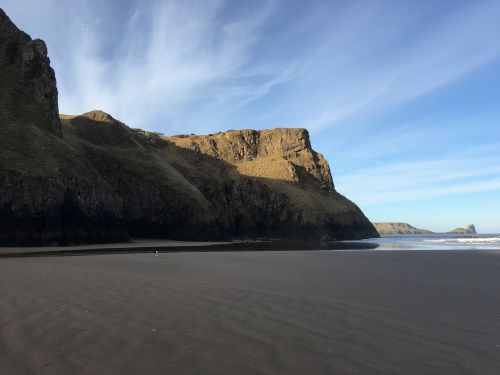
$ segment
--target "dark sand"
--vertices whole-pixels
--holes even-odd
[[[193,250],[198,248],[206,251],[213,246],[224,246],[233,244],[233,242],[203,242],[185,241],[163,240],[136,239],[129,242],[120,243],[98,244],[85,245],[65,246],[24,247],[0,247],[0,258],[7,257],[44,255],[67,254],[84,254],[121,253],[150,252],[156,249],[170,249],[178,251],[182,249],[188,249]]]
[[[59,255],[120,254],[143,253],[150,253],[156,250],[163,252],[204,252],[241,251],[269,251],[274,250],[278,251],[295,250],[319,250],[374,249],[380,246],[376,243],[360,242],[352,241],[308,242],[276,240],[236,241],[201,242],[185,241],[163,240],[134,240],[127,243],[117,243],[69,246],[35,247],[0,247],[0,258]]]
[[[0,374],[312,374],[500,374],[500,251],[422,251],[360,251],[356,252],[328,251],[296,252],[241,252],[189,253],[108,255],[0,259]]]

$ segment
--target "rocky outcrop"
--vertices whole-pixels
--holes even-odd
[[[387,235],[385,234],[430,234],[434,232],[424,229],[420,229],[412,226],[406,223],[392,222],[387,223],[373,223],[379,234]]]
[[[476,229],[474,224],[469,224],[471,225],[468,225],[464,228],[457,228],[447,233],[452,234],[477,234]]]
[[[44,42],[38,39],[32,40],[29,35],[19,30],[11,21],[2,9],[0,9],[0,118],[2,122],[13,122],[17,123],[26,122],[34,123],[41,128],[59,136],[61,135],[61,126],[59,120],[57,91],[54,71],[50,65],[50,60],[47,55],[47,48]]]
[[[321,175],[332,181],[327,162],[311,149],[307,132],[301,129],[283,129],[260,131],[231,131],[213,136],[184,136],[168,137],[131,128],[97,110],[80,116],[66,117],[63,121],[65,139],[80,147],[97,172],[121,198],[123,203],[123,216],[127,229],[133,236],[150,237],[166,237],[188,239],[229,238],[255,236],[346,239],[367,237],[377,235],[371,224],[354,204],[336,192],[332,184],[324,186]],[[250,142],[245,136],[250,133],[257,136],[264,133],[267,138],[265,146],[258,141]],[[246,139],[252,146],[238,151],[234,140]],[[243,173],[241,167],[252,163],[254,173]],[[293,178],[279,178],[294,170],[300,170]],[[296,144],[292,153],[290,139]],[[225,144],[224,139],[232,140]]]
[[[240,173],[247,176],[276,179],[296,182],[304,186],[308,185],[319,188],[327,192],[334,191],[334,186],[328,164],[321,154],[314,151],[311,147],[308,130],[299,128],[278,128],[270,130],[233,130],[206,136],[200,136],[194,135],[186,136],[168,137],[173,142],[179,146],[220,159],[235,165]]]
[[[101,178],[86,158],[82,158],[81,149],[64,140],[58,110],[56,82],[44,41],[34,40],[18,29],[0,8],[0,245],[30,245],[102,242],[128,239],[128,233],[123,223],[121,199]]]
[[[372,223],[375,227],[379,234],[383,235],[392,234],[433,234],[434,232],[424,229],[420,229],[412,226],[406,223],[391,222],[389,223]],[[463,228],[458,228],[446,233],[449,234],[477,234],[474,224],[470,224]]]
[[[357,206],[336,192],[326,160],[312,149],[306,129],[287,129],[230,131],[206,136],[185,136],[169,137],[129,127],[102,111],[93,111],[77,116],[57,116],[57,93],[55,79],[43,42],[33,41],[11,23],[4,13],[0,11],[0,65],[2,69],[0,103],[0,245],[37,245],[124,241],[130,236],[181,239],[210,239],[260,237],[355,239],[379,236],[373,226]]]

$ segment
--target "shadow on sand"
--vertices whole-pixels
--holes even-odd
[[[55,256],[76,256],[93,255],[116,254],[153,253],[157,252],[162,253],[187,252],[221,252],[266,251],[303,251],[326,250],[365,250],[376,249],[379,245],[375,243],[334,241],[329,242],[323,241],[312,241],[308,242],[302,241],[272,240],[267,241],[239,241],[230,243],[216,244],[205,246],[168,246],[146,247],[132,247],[128,248],[118,247],[117,248],[109,247],[85,249],[73,249],[69,250],[62,247],[56,250],[42,248],[35,250],[26,251],[6,252],[3,253],[0,247],[0,258],[38,257]]]

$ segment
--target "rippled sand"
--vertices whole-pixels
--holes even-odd
[[[312,252],[168,253],[156,257],[151,254],[137,254],[0,259],[0,374],[330,374],[499,374],[500,368],[500,251],[388,252],[367,251],[351,252],[320,251]]]

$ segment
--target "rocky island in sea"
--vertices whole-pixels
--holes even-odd
[[[375,227],[379,234],[427,234],[434,233],[429,230],[417,228],[406,223],[396,222],[388,222],[382,223],[372,223]]]
[[[126,241],[131,237],[184,239],[188,240],[238,238],[261,236],[327,239],[358,239],[379,236],[375,228],[356,205],[336,191],[327,161],[312,149],[307,129],[235,130],[205,136],[183,135],[170,137],[129,127],[103,111],[92,111],[81,115],[71,116],[59,114],[55,73],[51,67],[45,43],[38,39],[34,40],[15,26],[4,12],[0,11],[0,245],[32,245],[92,243]]]
[[[466,228],[457,228],[447,233],[452,234],[477,234],[476,229],[474,224],[470,224],[466,226],[464,227]]]
[[[396,222],[376,222],[372,224],[374,225],[379,234],[383,235],[390,234],[406,234],[410,235],[421,234],[438,234],[429,230],[417,228],[411,225],[406,223]],[[445,233],[448,234],[460,234],[464,235],[471,234],[477,234],[474,224],[471,224],[464,227],[466,228],[457,228],[453,230]]]

